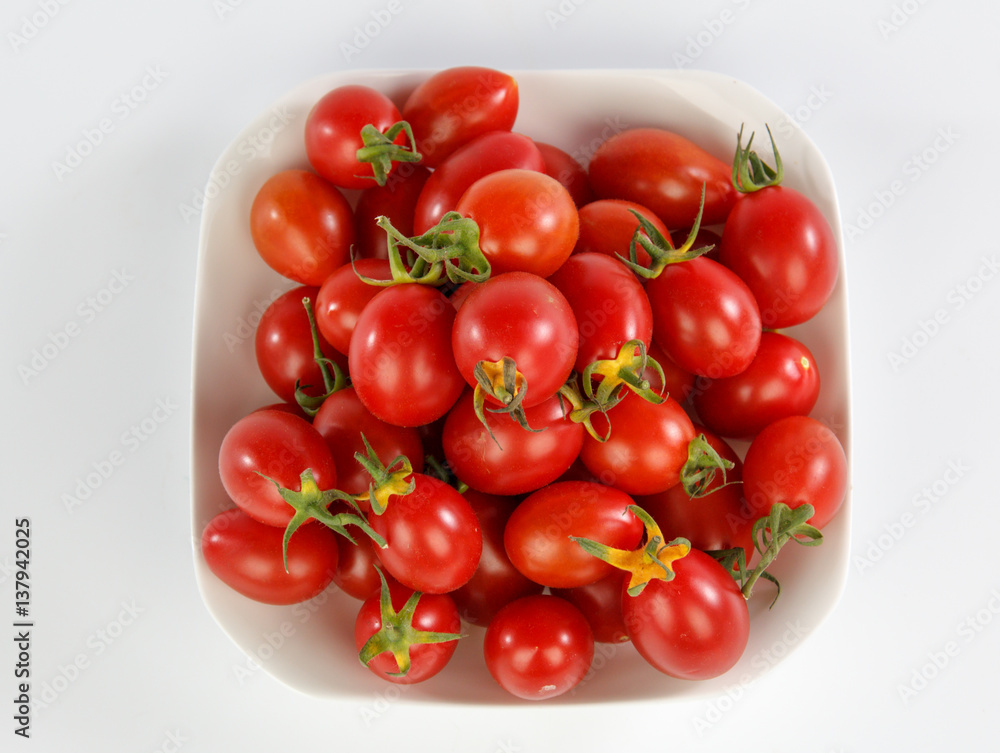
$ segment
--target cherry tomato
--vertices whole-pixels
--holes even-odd
[[[450,467],[457,477],[473,488],[490,494],[511,495],[533,491],[555,480],[568,469],[580,452],[585,431],[582,424],[572,422],[565,415],[557,395],[525,411],[526,421],[533,431],[527,431],[508,416],[484,411],[487,427],[476,417],[472,391],[468,390],[450,411],[445,422],[442,439],[446,458]]]
[[[378,131],[383,132],[402,119],[399,111],[389,98],[373,88],[359,85],[345,85],[328,92],[314,106],[307,117],[305,125],[305,144],[308,160],[317,173],[335,185],[346,189],[365,189],[375,184],[372,164],[358,162],[357,153],[364,145],[360,131],[367,125],[374,125]],[[393,143],[400,144],[405,143],[405,133],[400,133]]]
[[[391,651],[384,651],[373,658],[366,665],[373,673],[386,680],[398,684],[412,684],[424,681],[439,673],[451,659],[457,646],[457,639],[442,642],[424,643],[413,643],[408,648],[410,664],[404,676],[399,676],[400,667]],[[449,596],[442,594],[420,594],[410,624],[414,630],[439,633],[459,634],[461,626],[461,621],[454,603]],[[380,608],[380,592],[375,592],[364,601],[355,622],[355,644],[358,651],[384,626]],[[415,591],[390,580],[388,586],[391,604],[394,610],[401,610]]]
[[[579,225],[576,207],[568,191],[555,179],[542,172],[522,169],[508,169],[494,172],[479,179],[466,190],[456,206],[457,212],[476,221],[480,231],[480,247],[491,265],[493,275],[522,270],[545,278],[556,271],[570,255],[577,241]]]
[[[657,393],[672,397],[679,403],[684,403],[691,395],[695,389],[696,379],[695,375],[681,368],[653,341],[647,351],[648,357],[659,363],[663,372],[664,379],[649,365],[642,375],[650,384],[652,390]]]
[[[701,380],[694,397],[694,404],[702,421],[716,432],[729,437],[752,437],[774,421],[792,415],[808,415],[815,404],[820,391],[820,377],[813,355],[804,344],[789,336],[773,332],[763,332],[755,358],[746,370],[734,376],[715,380]]]
[[[323,436],[330,450],[337,468],[338,489],[352,495],[359,495],[368,490],[372,478],[355,459],[355,452],[365,454],[366,450],[362,434],[384,465],[391,464],[398,455],[404,455],[410,460],[414,471],[422,472],[424,460],[422,441],[416,429],[392,425],[380,420],[364,407],[353,388],[345,388],[327,397],[313,419],[313,427]]]
[[[285,605],[298,603],[312,598],[327,588],[336,573],[338,562],[337,535],[323,526],[305,526],[292,537],[287,550],[287,573],[283,562],[282,545],[283,531],[279,528],[258,522],[237,508],[217,514],[205,528],[202,537],[202,552],[211,571],[229,586],[250,599],[268,604]]]
[[[745,284],[724,266],[703,256],[687,261],[667,265],[660,275],[646,283],[646,290],[653,313],[654,340],[682,368],[697,375],[719,378],[738,374],[747,368],[756,353],[762,329],[760,314],[754,297]]]
[[[400,426],[417,426],[431,422],[444,415],[457,400],[466,385],[452,355],[451,334],[456,313],[449,301],[437,290],[416,283],[388,287],[376,295],[364,309],[358,319],[349,349],[349,369],[357,395],[368,410],[383,421]]]
[[[847,491],[848,475],[846,454],[839,440],[832,430],[817,420],[806,416],[790,416],[770,424],[755,437],[745,456],[743,473],[745,497],[754,519],[768,514],[772,505],[780,502],[793,509],[804,503],[810,503],[816,511],[808,523],[821,529],[831,521],[842,505]]]
[[[300,477],[305,470],[310,469],[320,490],[336,489],[337,483],[336,466],[325,441],[309,422],[283,411],[256,411],[237,421],[226,434],[221,444],[219,462],[221,480],[226,491],[236,504],[251,517],[267,525],[286,527],[295,511],[279,494],[274,482],[293,491],[301,490]]]
[[[377,570],[378,559],[371,540],[353,525],[346,528],[355,540],[353,544],[343,536],[337,536],[339,559],[337,571],[333,579],[334,584],[342,591],[355,599],[364,600],[379,591],[381,583]],[[392,576],[385,576],[388,580]]]
[[[349,354],[350,340],[361,312],[370,300],[384,288],[380,286],[372,285],[360,279],[359,275],[378,280],[388,280],[392,278],[389,262],[383,259],[358,259],[354,263],[345,265],[330,275],[313,298],[316,322],[320,333],[338,352],[344,355]]]
[[[403,118],[411,125],[424,166],[436,168],[453,152],[476,137],[491,131],[511,131],[517,115],[519,102],[517,82],[512,76],[493,69],[473,66],[465,66],[438,71],[414,89],[403,106]]]
[[[385,511],[379,516],[373,510],[368,513],[369,524],[387,543],[386,548],[376,548],[376,554],[388,573],[405,586],[426,593],[448,593],[469,581],[477,568],[482,549],[482,536],[476,516],[466,500],[453,488],[433,477],[413,473],[414,491],[405,495],[390,495]]]
[[[579,347],[574,369],[579,372],[595,361],[616,358],[624,343],[638,339],[648,348],[651,340],[653,327],[652,314],[644,289],[634,274],[624,265],[617,260],[599,253],[582,253],[571,256],[549,280],[566,298],[572,309],[578,325]]]
[[[562,294],[552,284],[541,278],[525,272],[511,272],[491,278],[471,292],[456,315],[452,341],[454,356],[460,372],[470,386],[476,386],[475,367],[480,361],[499,362],[505,357],[512,358],[527,384],[523,407],[527,408],[540,403],[555,394],[569,376],[575,363],[578,343],[577,325],[571,307]]]
[[[656,227],[665,238],[670,238],[668,229],[652,210],[634,202],[617,199],[599,199],[581,207],[579,214],[580,218],[580,234],[574,253],[599,253],[615,258],[620,255],[628,260],[630,251],[630,244],[639,223],[630,210],[636,211]],[[649,255],[642,247],[637,245],[637,262],[644,267],[649,267],[651,260]]]
[[[610,420],[610,437],[603,443],[586,434],[580,457],[586,467],[605,484],[634,495],[647,495],[662,492],[679,482],[681,469],[688,457],[688,445],[696,435],[692,422],[683,409],[673,398],[667,397],[661,404],[654,404],[626,391],[621,401],[607,412],[606,417],[595,413],[592,418],[595,429],[600,436],[606,435]]]
[[[252,204],[250,215],[250,230],[255,247],[265,262],[278,273],[303,285],[319,286],[335,270],[350,260],[350,250],[354,240],[353,214],[349,203],[335,187],[319,176],[304,170],[286,170],[273,176],[261,187]]]
[[[545,165],[544,172],[559,181],[568,191],[577,207],[582,207],[595,199],[594,195],[589,182],[589,178],[585,169],[573,156],[561,149],[552,145],[535,141],[535,145],[542,155]]]
[[[255,333],[255,355],[260,372],[268,386],[287,403],[295,403],[296,382],[300,384],[307,395],[314,396],[322,395],[325,391],[322,373],[315,360],[313,341],[307,313],[302,298],[309,298],[314,306],[320,290],[314,287],[297,287],[281,295],[270,304],[261,317]],[[347,359],[321,336],[320,345],[322,353],[345,371],[347,367]]]
[[[703,184],[706,190],[702,223],[708,225],[723,224],[738,197],[731,181],[731,167],[681,135],[658,128],[634,128],[612,135],[595,152],[589,166],[590,183],[598,197],[623,199],[635,202],[655,212],[668,228],[692,227],[698,212]]]
[[[543,700],[563,694],[575,688],[588,672],[594,656],[594,639],[587,621],[577,608],[565,600],[549,595],[535,595],[521,598],[508,604],[498,612],[487,629],[484,641],[484,656],[488,670],[500,686],[513,695],[526,700]]]
[[[520,597],[543,592],[543,586],[528,579],[515,568],[506,554],[503,541],[505,524],[518,501],[514,498],[485,494],[469,489],[464,494],[479,522],[483,538],[483,548],[476,571],[468,582],[451,593],[462,618],[471,623],[485,627],[502,607]]]
[[[535,582],[554,588],[572,588],[592,583],[611,574],[614,567],[588,553],[569,537],[589,538],[619,549],[634,549],[643,537],[643,523],[627,509],[634,501],[625,493],[600,484],[569,481],[551,484],[535,492],[522,501],[510,516],[504,534],[504,544],[510,560],[519,571]]]
[[[411,163],[404,163],[397,166],[389,176],[384,186],[373,185],[360,193],[354,212],[356,238],[355,255],[361,258],[388,259],[387,233],[375,223],[379,216],[386,216],[392,225],[405,237],[413,237],[413,221],[417,199],[431,173],[427,168]]]
[[[417,201],[414,216],[414,233],[418,235],[424,233],[439,222],[446,212],[455,210],[465,191],[480,178],[490,173],[505,169],[525,169],[544,172],[544,161],[541,154],[529,137],[507,131],[494,131],[477,137],[454,152],[435,170],[425,184]]]
[[[565,599],[577,607],[587,620],[593,633],[595,641],[607,643],[621,643],[629,640],[622,612],[622,599],[623,581],[628,579],[628,575],[616,570],[608,576],[591,584],[568,589],[552,589],[552,595]]]
[[[743,654],[749,637],[749,615],[747,603],[734,579],[714,558],[694,548],[685,556],[672,562],[675,577],[670,581],[651,579],[637,597],[628,595],[625,581],[622,593],[622,613],[632,642],[641,655],[654,667],[667,675],[681,679],[700,680],[719,676],[733,667]]]
[[[807,197],[787,187],[771,186],[747,195],[735,206],[723,230],[719,260],[745,281],[757,300],[764,326],[775,329],[796,325],[813,317],[830,297],[838,278],[838,254],[836,241],[828,221]]]

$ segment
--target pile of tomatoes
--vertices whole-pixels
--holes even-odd
[[[807,197],[782,185],[778,147],[768,165],[739,134],[732,166],[678,134],[655,128],[632,128],[607,138],[584,167],[564,151],[512,131],[519,107],[517,81],[500,71],[467,66],[441,71],[417,86],[400,108],[378,90],[362,86],[340,86],[317,101],[305,124],[305,146],[311,168],[280,171],[261,187],[247,215],[259,257],[297,286],[273,301],[258,323],[255,342],[260,373],[281,400],[239,419],[221,442],[219,466],[223,485],[236,506],[208,522],[202,540],[205,559],[217,577],[252,600],[285,605],[312,598],[332,584],[361,601],[354,635],[361,662],[390,682],[418,683],[442,671],[462,637],[463,622],[486,627],[482,651],[487,669],[504,689],[526,699],[542,699],[568,692],[588,673],[596,641],[630,642],[653,667],[674,678],[705,679],[724,673],[738,661],[748,642],[750,593],[784,543],[818,544],[847,492],[846,455],[832,430],[810,416],[821,386],[817,365],[807,345],[778,330],[808,321],[822,308],[837,282],[838,251],[827,221]],[[751,440],[743,459],[728,442]]]

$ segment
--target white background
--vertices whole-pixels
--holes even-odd
[[[14,737],[14,628],[0,628],[0,737],[4,750],[260,751],[306,749],[505,751],[593,750],[643,740],[661,749],[761,748],[779,751],[835,751],[974,746],[995,723],[995,672],[1000,663],[1000,577],[995,550],[1000,511],[992,475],[996,450],[1000,246],[988,223],[995,217],[1000,11],[994,2],[849,1],[823,6],[748,0],[701,3],[570,1],[449,3],[417,0],[330,3],[211,0],[152,3],[10,1],[0,15],[0,144],[0,298],[3,308],[3,491],[0,530],[0,624],[12,613],[14,519],[32,520],[33,693],[46,702],[33,713],[30,742]],[[507,68],[705,68],[745,80],[792,114],[825,154],[836,180],[844,223],[852,338],[854,437],[852,566],[845,595],[830,619],[787,659],[717,699],[610,707],[552,706],[452,709],[394,701],[373,721],[359,705],[312,700],[253,670],[203,607],[193,576],[189,514],[190,345],[199,219],[181,211],[204,185],[216,157],[243,126],[286,90],[322,72],[366,68],[441,68],[461,63]],[[64,500],[114,451],[124,459],[83,504],[67,510]],[[68,173],[53,167],[107,117],[101,143]],[[121,97],[138,86],[147,90],[131,110]]]

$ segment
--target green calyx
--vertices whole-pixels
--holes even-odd
[[[648,220],[635,210],[629,210],[635,216],[639,223],[630,242],[628,259],[619,254],[616,257],[641,278],[652,279],[659,276],[669,264],[690,260],[710,251],[715,246],[709,245],[695,248],[694,243],[699,230],[705,203],[706,187],[703,183],[698,213],[685,241],[680,247],[674,248],[671,239],[665,236]],[[638,261],[637,246],[641,246],[652,259],[648,268],[641,265]]]
[[[445,214],[437,224],[421,235],[409,239],[398,231],[385,216],[377,217],[376,224],[387,233],[388,259],[390,264],[391,280],[378,280],[358,274],[359,278],[368,284],[385,287],[398,284],[411,283],[439,286],[447,283],[484,282],[490,278],[491,266],[480,247],[480,230],[475,221],[453,211]]]
[[[533,429],[529,426],[522,404],[528,388],[527,381],[517,369],[515,361],[506,356],[496,362],[480,361],[474,369],[474,376],[477,382],[473,397],[475,414],[499,448],[500,445],[486,421],[485,410],[486,397],[490,396],[500,403],[502,407],[487,409],[492,413],[506,413],[526,431],[542,431]]]
[[[694,498],[705,496],[708,492],[708,487],[714,479],[717,472],[721,472],[723,476],[723,486],[736,482],[726,482],[726,471],[734,467],[734,463],[721,457],[717,451],[709,444],[704,434],[700,434],[689,442],[688,449],[688,457],[681,469],[681,479],[682,487],[689,497]]]
[[[596,361],[588,365],[581,374],[584,393],[588,399],[595,401],[599,405],[607,405],[615,389],[622,385],[649,402],[656,404],[662,403],[666,396],[651,389],[649,381],[642,376],[647,366],[652,366],[662,385],[666,381],[661,365],[654,359],[648,356],[645,344],[637,339],[624,343],[615,359]],[[602,377],[595,394],[592,381],[595,376]]]
[[[356,452],[354,458],[372,478],[367,492],[352,498],[352,504],[362,501],[368,502],[374,514],[381,515],[385,511],[391,496],[404,496],[413,492],[415,488],[415,482],[412,477],[413,469],[411,461],[404,455],[399,455],[387,466],[382,463],[362,432],[361,436],[367,453]]]
[[[354,539],[346,530],[346,525],[354,525],[366,534],[380,547],[385,548],[386,541],[370,527],[366,519],[360,514],[352,497],[338,490],[320,490],[311,468],[307,468],[300,476],[300,490],[296,491],[283,487],[275,480],[258,472],[258,474],[275,485],[282,499],[293,508],[294,513],[285,530],[282,543],[283,565],[288,573],[287,552],[288,544],[292,536],[299,527],[313,518],[352,542],[356,543]],[[330,513],[327,507],[336,500],[346,502],[357,512]]]
[[[754,135],[752,132],[745,148],[742,147],[743,126],[742,124],[737,137],[737,145],[732,167],[732,182],[737,191],[744,193],[751,193],[767,187],[779,185],[783,179],[783,166],[780,155],[769,126],[765,126],[769,136],[775,163],[774,169],[764,163],[752,149]]]
[[[325,357],[321,349],[319,335],[311,300],[307,297],[303,297],[302,302],[308,317],[314,352],[314,359],[319,368],[322,375],[324,386],[324,394],[317,396],[307,395],[304,390],[312,385],[301,386],[298,380],[295,387],[295,398],[297,403],[309,417],[314,417],[327,397],[347,386],[348,378],[335,362]]]
[[[410,125],[405,121],[399,121],[382,132],[373,124],[366,124],[360,131],[363,146],[356,151],[357,162],[371,164],[373,173],[372,177],[379,186],[384,186],[394,162],[419,162],[422,157],[416,150],[415,139]],[[405,132],[408,139],[408,145],[394,143],[401,132]]]
[[[391,652],[397,663],[398,673],[386,673],[394,677],[405,677],[410,669],[410,659],[409,650],[413,645],[450,642],[467,636],[460,634],[417,630],[412,626],[414,614],[423,595],[421,592],[414,592],[399,611],[394,610],[387,581],[380,567],[376,569],[381,580],[380,599],[380,615],[381,627],[365,642],[358,655],[361,663],[366,666],[377,656],[387,651]]]
[[[576,375],[571,375],[570,379],[559,389],[558,394],[564,415],[575,423],[581,423],[590,436],[596,440],[603,443],[610,438],[611,430],[610,420],[607,415],[608,411],[620,402],[624,395],[625,386],[621,383],[615,386],[600,400],[602,393],[600,389],[588,397],[577,387]],[[607,430],[602,436],[592,424],[592,416],[596,413],[604,414],[607,425]],[[570,404],[567,412],[565,403]]]

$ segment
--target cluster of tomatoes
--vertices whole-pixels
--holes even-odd
[[[807,197],[784,186],[778,149],[770,166],[739,138],[732,167],[678,134],[655,128],[630,129],[607,138],[584,167],[563,151],[512,131],[519,105],[516,81],[500,71],[470,67],[444,70],[415,87],[400,111],[384,94],[365,86],[340,86],[315,103],[304,129],[310,170],[285,170],[261,186],[248,215],[253,239],[262,260],[299,285],[273,301],[257,325],[256,354],[262,376],[282,400],[239,419],[220,448],[220,479],[236,506],[210,520],[202,536],[205,561],[224,582],[252,599],[280,605],[310,599],[332,584],[361,601],[355,637],[361,663],[392,682],[413,683],[432,677],[450,660],[465,622],[486,627],[482,655],[501,687],[522,698],[541,699],[567,692],[588,673],[596,641],[630,641],[655,668],[673,677],[704,680],[729,670],[742,655],[749,635],[749,594],[784,543],[816,544],[847,493],[846,457],[833,431],[809,416],[819,392],[818,366],[805,344],[776,330],[805,322],[821,309],[837,282],[838,252],[828,223]],[[743,461],[726,440],[752,440]]]

